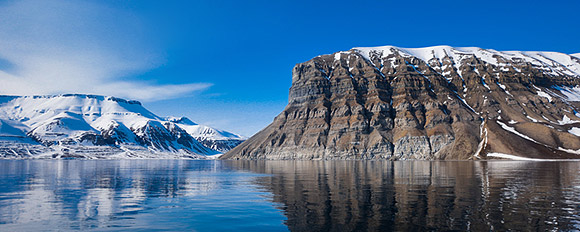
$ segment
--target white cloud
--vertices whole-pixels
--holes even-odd
[[[128,76],[135,75],[159,66],[164,60],[162,54],[151,41],[147,29],[136,16],[129,12],[86,1],[46,0],[24,0],[4,2],[0,4],[0,61],[11,68],[0,71],[0,94],[30,95],[35,94],[84,93],[111,95],[141,100],[163,99],[186,95],[209,87],[210,84],[201,83],[173,85],[127,79]]]

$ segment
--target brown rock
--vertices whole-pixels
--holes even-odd
[[[539,60],[527,60],[522,54],[512,56],[490,50],[478,49],[465,51],[448,47],[423,48],[431,51],[432,58],[417,57],[407,50],[394,47],[356,49],[317,57],[294,67],[288,105],[282,113],[275,118],[273,123],[222,157],[226,159],[387,159],[394,160],[417,159],[425,160],[442,159],[481,159],[491,152],[499,152],[526,157],[543,158],[576,158],[576,154],[565,152],[580,149],[580,138],[567,132],[574,125],[580,128],[580,123],[572,124],[559,123],[565,116],[572,120],[580,120],[575,114],[579,103],[570,101],[554,86],[575,86],[580,84],[578,74],[567,71],[568,67],[557,63],[548,64]],[[551,100],[539,93],[551,95]],[[580,67],[580,61],[571,59]]]

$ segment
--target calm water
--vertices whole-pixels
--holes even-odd
[[[130,160],[114,161],[48,160],[0,160],[0,231],[75,230],[129,230],[266,231],[369,231],[472,230],[476,231],[503,230],[545,231],[550,230],[580,230],[580,162],[520,162],[504,161],[482,162],[450,162],[322,161],[198,161],[176,160]]]

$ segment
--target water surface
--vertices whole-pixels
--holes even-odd
[[[0,160],[0,231],[45,230],[120,230],[271,231],[359,231],[486,230],[565,230],[580,230],[580,162],[466,161],[447,162],[409,161],[396,162],[380,161],[206,161],[184,160],[129,160],[107,161],[71,160]]]
[[[217,231],[247,230],[288,231],[283,223],[285,219],[277,203],[273,203],[271,194],[255,183],[256,178],[266,175],[226,167],[218,161],[176,160],[0,160],[0,227],[0,231],[75,230],[114,230],[123,231],[130,230]]]

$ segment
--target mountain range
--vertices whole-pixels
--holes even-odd
[[[243,136],[197,124],[184,117],[159,117],[142,106],[141,102],[106,96],[75,94],[64,94],[62,95],[34,96],[0,96],[0,158],[200,158],[223,153],[245,140]]]
[[[580,73],[580,54],[566,54],[555,52],[501,51],[471,47],[438,46],[421,48],[403,48],[392,46],[377,47],[359,47],[331,54],[318,56],[293,68],[288,104],[270,125],[221,157],[225,159],[377,159],[400,160],[416,159],[425,160],[447,159],[461,160],[496,159],[580,159]]]

